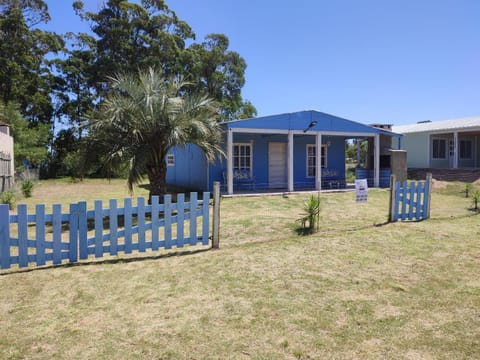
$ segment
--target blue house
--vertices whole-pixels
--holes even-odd
[[[173,148],[167,157],[167,183],[179,186],[207,191],[212,190],[214,181],[219,181],[223,186],[223,191],[230,194],[240,190],[255,190],[278,189],[282,191],[292,191],[310,189],[340,188],[345,187],[345,142],[350,139],[367,140],[373,145],[372,158],[370,162],[373,186],[378,187],[380,183],[380,158],[388,149],[382,149],[380,138],[388,138],[391,145],[391,138],[402,136],[384,129],[363,124],[317,111],[302,111],[298,112],[233,121],[224,124],[225,136],[225,157],[213,163],[208,163],[200,149],[194,145]]]

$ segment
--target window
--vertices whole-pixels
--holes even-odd
[[[173,166],[175,165],[175,161],[174,154],[167,154],[167,166]]]
[[[462,159],[472,159],[472,141],[470,140],[460,140],[460,142],[459,157]]]
[[[432,139],[432,159],[446,159],[446,139]]]
[[[236,144],[233,144],[233,170],[245,170],[251,173],[252,155],[251,144],[247,143],[240,143]]]
[[[316,145],[307,144],[307,177],[315,177],[316,167]],[[327,150],[326,145],[322,145],[321,154],[321,167],[326,169],[327,165]]]

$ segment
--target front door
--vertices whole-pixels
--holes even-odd
[[[287,143],[271,142],[269,144],[269,188],[287,188]]]

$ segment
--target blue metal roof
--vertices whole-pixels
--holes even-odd
[[[338,132],[352,134],[358,133],[381,134],[396,137],[400,137],[403,135],[346,119],[321,112],[310,110],[305,111],[267,116],[241,120],[237,120],[226,123],[227,128],[238,129],[242,128],[271,130],[275,129],[280,130],[293,130],[302,131],[306,129],[310,131],[331,132]],[[310,127],[311,123],[316,125]]]

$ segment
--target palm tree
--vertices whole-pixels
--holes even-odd
[[[212,99],[205,95],[187,93],[183,87],[188,84],[179,76],[173,77],[165,77],[162,72],[150,68],[146,71],[139,71],[137,75],[127,74],[110,78],[112,91],[101,106],[100,117],[92,123],[92,135],[108,146],[104,162],[110,167],[116,167],[128,160],[128,188],[132,192],[134,184],[140,183],[146,173],[150,183],[150,200],[152,195],[158,195],[162,198],[167,191],[166,184],[166,176],[167,172],[166,155],[172,147],[194,144],[201,148],[210,162],[219,154],[222,154],[221,146],[222,134],[218,119],[218,108]]]

